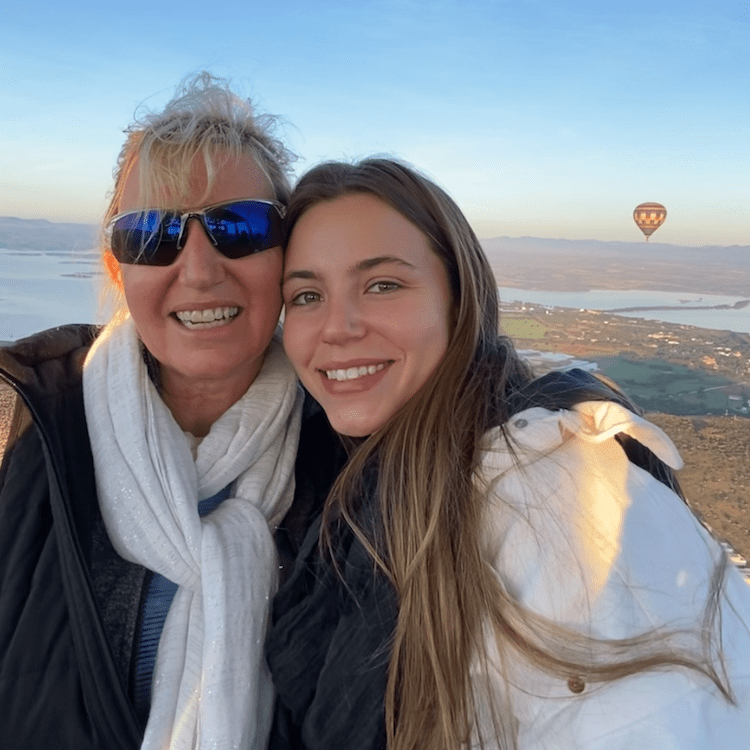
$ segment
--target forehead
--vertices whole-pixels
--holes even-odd
[[[428,238],[422,231],[386,202],[372,195],[355,193],[317,203],[305,212],[297,221],[292,232],[287,253],[289,262],[303,262],[314,258],[344,265],[347,259],[357,256],[392,254],[396,251],[407,254],[415,251],[432,253]]]
[[[145,174],[141,176],[142,166],[137,156],[123,183],[118,212],[123,212],[140,208],[196,209],[206,205],[241,198],[257,198],[270,200],[274,199],[274,191],[266,175],[251,156],[244,155],[237,158],[216,156],[212,161],[213,173],[209,188],[209,175],[202,156],[198,155],[186,167],[183,175],[176,176],[174,185],[159,184],[156,176]]]

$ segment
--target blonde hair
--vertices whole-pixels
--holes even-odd
[[[503,436],[512,398],[534,377],[507,337],[498,335],[498,305],[496,281],[476,236],[458,207],[443,190],[408,166],[391,159],[369,159],[355,164],[325,163],[302,176],[289,203],[287,228],[290,233],[299,217],[317,203],[352,193],[368,193],[386,202],[422,231],[445,266],[453,293],[454,324],[445,358],[418,393],[381,429],[352,448],[350,460],[333,487],[325,507],[321,538],[322,549],[333,555],[332,541],[337,524],[348,524],[396,590],[400,609],[393,637],[385,702],[389,750],[454,750],[468,742],[475,727],[475,715],[488,698],[485,687],[472,688],[470,665],[478,658],[487,680],[490,658],[484,636],[492,633],[501,667],[514,654],[552,675],[594,682],[610,681],[648,669],[674,665],[696,670],[714,682],[729,701],[732,696],[719,674],[722,669],[716,647],[715,624],[724,566],[718,564],[704,620],[693,632],[656,632],[621,641],[602,641],[585,637],[528,612],[505,591],[481,552],[480,533],[489,490],[476,481],[484,436],[490,427],[499,426]],[[500,696],[489,696],[496,743],[513,748],[515,729]],[[364,525],[361,513],[365,470],[377,468],[377,523]]]
[[[291,165],[296,157],[273,135],[279,120],[271,115],[256,113],[251,101],[241,98],[230,89],[228,82],[207,72],[202,72],[183,81],[162,111],[144,113],[130,125],[114,171],[115,184],[109,205],[103,219],[102,231],[119,211],[125,182],[134,167],[138,169],[140,200],[143,204],[175,209],[183,205],[191,191],[190,175],[197,158],[204,164],[207,178],[204,197],[208,195],[223,164],[247,156],[253,158],[270,183],[277,201],[287,204],[291,192],[290,175]],[[112,291],[117,297],[116,308],[122,304],[118,265],[108,245],[106,234],[103,230],[101,242],[103,264],[115,287]],[[166,198],[171,202],[170,206],[162,205]]]

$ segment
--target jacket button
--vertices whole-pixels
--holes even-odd
[[[519,419],[514,422],[514,426],[520,429],[525,427],[528,425],[528,421],[525,419]]]
[[[570,691],[575,694],[579,694],[583,692],[585,688],[585,683],[583,679],[579,676],[572,676],[567,680],[567,685]]]

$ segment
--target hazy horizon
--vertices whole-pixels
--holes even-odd
[[[509,236],[511,235],[481,236],[477,233],[480,243],[490,243],[496,240],[508,240],[512,242],[528,241],[549,244],[556,242],[582,244],[592,243],[630,245],[641,249],[645,252],[662,247],[668,248],[711,249],[715,248],[736,249],[746,248],[750,254],[750,241],[746,244],[730,244],[708,243],[697,245],[682,244],[675,242],[660,242],[658,238],[654,240],[654,234],[648,242],[643,239],[619,240],[614,239],[604,240],[591,237],[571,238],[528,235]],[[8,241],[8,236],[14,236],[5,222],[18,222],[28,228],[29,224],[38,223],[50,228],[53,232],[55,227],[64,227],[75,234],[77,228],[90,230],[93,237],[97,237],[100,227],[99,223],[94,223],[63,221],[59,222],[43,218],[24,218],[16,216],[0,216],[0,247],[12,250],[22,250],[27,248],[2,244]],[[23,243],[27,243],[32,240],[26,236]],[[90,247],[82,249],[96,249],[96,243]]]

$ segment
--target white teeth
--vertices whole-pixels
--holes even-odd
[[[226,306],[210,309],[186,311],[179,311],[175,313],[176,317],[188,328],[199,327],[205,327],[209,324],[220,324],[231,319],[237,315],[239,308]]]
[[[333,380],[342,381],[353,380],[368,375],[372,375],[385,368],[385,363],[381,363],[377,365],[354,367],[346,369],[339,369],[326,371],[327,378]]]

